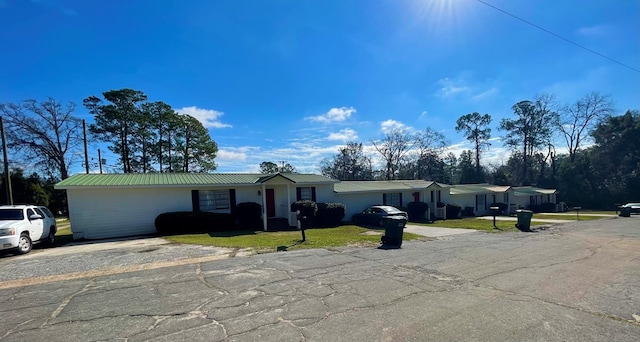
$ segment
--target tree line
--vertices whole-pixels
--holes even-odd
[[[420,132],[399,128],[386,131],[381,139],[370,141],[378,157],[377,170],[371,156],[367,155],[361,142],[350,141],[332,157],[322,160],[320,168],[323,175],[340,180],[405,179],[422,179],[454,184],[482,183],[487,182],[498,185],[533,186],[559,189],[558,198],[570,204],[593,208],[613,208],[614,204],[640,200],[640,115],[638,110],[629,110],[623,115],[614,117],[615,109],[611,96],[592,91],[570,104],[560,104],[552,94],[538,94],[531,100],[520,101],[512,106],[513,117],[501,119],[498,126],[503,144],[511,151],[506,163],[483,162],[483,156],[492,143],[491,115],[474,112],[460,116],[456,122],[456,131],[461,133],[473,148],[461,152],[458,156],[446,150],[449,143],[442,134],[430,128]],[[565,153],[557,153],[557,149],[562,149]]]
[[[620,116],[614,116],[615,109],[611,97],[594,91],[569,104],[560,104],[552,94],[538,94],[531,100],[520,101],[512,106],[513,116],[501,120],[498,125],[501,137],[492,138],[492,115],[475,112],[462,115],[457,119],[455,129],[473,146],[457,155],[447,149],[450,144],[440,132],[428,127],[422,131],[395,128],[387,131],[368,146],[356,141],[346,143],[335,155],[319,162],[322,175],[341,180],[422,179],[454,184],[490,182],[499,185],[528,185],[557,188],[561,199],[573,204],[600,208],[608,203],[627,201],[640,192],[640,131],[638,110],[630,110]],[[82,103],[95,120],[88,126],[89,142],[106,142],[110,151],[119,156],[117,171],[127,173],[172,172],[210,172],[216,169],[215,159],[218,148],[206,129],[196,118],[175,112],[170,105],[161,101],[150,101],[144,92],[130,89],[104,91],[101,96],[88,96]],[[0,103],[0,114],[5,122],[6,134],[15,175],[25,182],[34,182],[34,177],[24,177],[21,170],[32,169],[39,171],[43,177],[37,179],[41,188],[50,189],[50,185],[69,176],[69,167],[80,159],[83,141],[82,120],[73,114],[77,107],[72,103],[63,104],[49,97],[45,101],[28,100],[18,103]],[[499,165],[485,161],[484,156],[493,141],[498,138],[511,151],[508,159]],[[295,167],[287,163],[266,161],[260,164],[260,173],[295,172]],[[558,137],[563,143],[556,147]],[[558,154],[556,148],[567,151]]]
[[[189,115],[177,113],[169,104],[161,101],[148,101],[148,96],[141,91],[130,89],[103,91],[102,97],[90,96],[83,100],[83,105],[94,118],[94,122],[88,126],[89,133],[86,140],[90,143],[99,142],[107,143],[108,149],[119,156],[117,170],[126,173],[173,172],[210,172],[216,169],[215,159],[218,149],[216,142],[212,140],[207,129],[195,118]],[[52,98],[41,101],[27,100],[17,103],[0,103],[0,115],[4,121],[5,133],[10,157],[11,179],[14,185],[15,203],[32,203],[50,205],[49,199],[56,201],[65,199],[53,190],[53,184],[69,177],[70,166],[82,159],[84,121],[74,114],[77,108],[74,103],[62,103]],[[14,184],[37,184],[42,191],[32,192],[28,186],[18,187]],[[23,175],[24,170],[39,171],[38,177]],[[1,196],[7,204],[8,199],[4,191]],[[4,178],[1,187],[6,190]]]

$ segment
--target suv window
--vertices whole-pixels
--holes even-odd
[[[35,209],[34,207],[35,212],[43,217],[43,218],[47,216],[46,215],[41,209],[36,207]]]
[[[46,215],[47,217],[51,218],[55,217],[54,216],[48,208],[44,207],[39,207]]]
[[[24,215],[22,210],[20,209],[0,209],[0,220],[22,220],[24,219]]]
[[[28,210],[27,208],[27,218],[29,218],[33,215],[35,214],[33,210],[29,208]]]

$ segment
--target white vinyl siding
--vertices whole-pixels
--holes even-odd
[[[155,233],[155,219],[160,213],[175,211],[192,211],[192,205],[190,189],[164,189],[152,188],[148,189],[132,188],[120,188],[118,189],[79,189],[67,190],[71,228],[75,239],[83,238],[90,239],[97,239],[149,234]]]

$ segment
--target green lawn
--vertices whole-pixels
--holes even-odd
[[[547,219],[570,220],[576,220],[576,218],[575,214],[571,215],[564,215],[542,214],[534,214],[533,216],[533,220],[538,219]],[[579,220],[581,221],[594,220],[606,218],[607,217],[597,216],[590,216],[586,213],[580,213],[579,216]]]
[[[73,241],[73,237],[68,219],[61,221],[57,221],[57,232],[55,236],[55,243],[53,243],[57,246],[63,245],[72,241]]]
[[[488,220],[475,218],[464,218],[460,219],[440,220],[431,223],[424,223],[410,222],[410,224],[422,225],[427,227],[431,226],[435,227],[454,228],[473,229],[491,232],[509,231],[518,230],[514,227],[515,222],[509,221],[496,221],[496,226],[500,229],[494,229],[493,222],[492,220]]]
[[[322,248],[355,245],[364,246],[374,246],[380,243],[380,235],[368,235],[363,233],[374,231],[384,233],[384,229],[374,230],[352,225],[345,225],[333,228],[318,228],[305,230],[306,242],[301,242],[301,231],[270,232],[254,231],[241,231],[197,234],[164,236],[163,238],[173,242],[236,248],[252,248],[261,252],[269,252],[279,250],[290,250],[312,248]],[[403,240],[424,239],[425,237],[409,233],[404,233]]]

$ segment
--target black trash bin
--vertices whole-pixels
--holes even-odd
[[[385,235],[381,237],[382,244],[381,248],[387,249],[390,248],[400,248],[402,244],[403,230],[407,222],[407,219],[402,217],[388,217],[383,220],[385,231]]]

